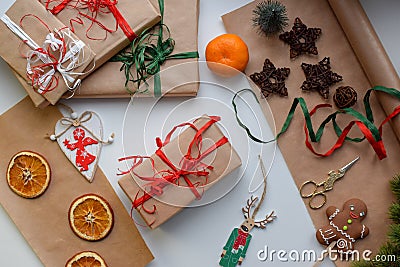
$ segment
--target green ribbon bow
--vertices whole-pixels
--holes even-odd
[[[157,97],[161,96],[161,82],[160,73],[161,66],[166,60],[173,59],[179,59],[198,58],[199,56],[198,52],[187,52],[172,54],[175,46],[175,41],[170,36],[169,28],[163,23],[164,11],[164,0],[158,0],[159,4],[161,16],[161,21],[155,26],[142,32],[131,44],[129,48],[122,51],[111,59],[112,62],[123,62],[120,70],[125,72],[126,79],[125,86],[127,86],[129,82],[137,83],[138,89],[143,82],[148,86],[147,79],[154,74],[154,95]],[[164,41],[164,30],[166,30],[168,36]],[[133,66],[136,71],[135,75],[130,71]],[[127,88],[129,93],[133,94],[136,92],[133,92]],[[156,45],[151,42],[157,39]],[[138,92],[142,93],[147,91],[147,89]],[[158,32],[155,31],[158,27]]]

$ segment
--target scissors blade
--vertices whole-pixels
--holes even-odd
[[[344,166],[340,169],[339,170],[339,171],[344,173],[345,172],[353,166],[360,158],[361,157],[358,157],[356,158],[349,163]]]

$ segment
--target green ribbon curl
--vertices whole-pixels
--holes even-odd
[[[136,83],[140,89],[140,85],[144,83],[148,86],[147,80],[149,77],[154,75],[154,95],[157,97],[161,96],[161,82],[160,73],[161,66],[166,60],[173,59],[178,59],[199,58],[199,54],[197,51],[172,54],[175,46],[175,40],[171,38],[169,28],[163,23],[164,11],[164,0],[158,0],[160,10],[161,18],[160,22],[155,27],[144,30],[130,45],[130,46],[109,60],[112,62],[121,62],[122,64],[120,71],[124,71],[126,79],[125,84],[126,89],[131,94],[135,93],[128,89],[129,82]],[[146,89],[138,92],[143,93],[147,91],[147,87]],[[132,68],[135,68],[135,74],[132,73]],[[164,34],[168,37],[164,41]],[[154,40],[156,40],[156,45],[154,44]]]
[[[390,95],[400,100],[400,93],[397,89],[380,86],[375,86],[367,91],[363,99],[365,111],[365,116],[352,108],[345,108],[337,111],[331,114],[321,123],[316,132],[314,130],[309,111],[306,103],[304,99],[300,97],[294,99],[285,121],[281,129],[281,130],[273,140],[264,141],[259,139],[253,135],[248,127],[239,119],[235,100],[238,95],[243,92],[248,91],[252,93],[258,104],[259,102],[254,92],[250,89],[243,89],[237,92],[232,99],[232,103],[235,113],[236,119],[240,127],[242,127],[246,132],[250,139],[259,143],[269,143],[278,139],[282,134],[286,132],[293,118],[297,106],[300,105],[309,134],[310,140],[313,142],[319,142],[323,134],[326,125],[332,120],[335,132],[338,137],[342,134],[342,130],[335,120],[338,114],[347,114],[362,122],[370,131],[375,141],[379,142],[382,138],[378,128],[374,123],[374,119],[370,103],[370,96],[373,91],[379,91]],[[346,140],[354,142],[360,142],[366,138],[352,138],[346,137]]]

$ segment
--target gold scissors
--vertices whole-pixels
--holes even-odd
[[[328,174],[328,178],[322,182],[318,183],[313,180],[310,180],[303,183],[300,188],[300,194],[302,198],[309,198],[309,204],[310,208],[314,209],[318,209],[325,205],[327,199],[326,198],[325,192],[332,190],[335,182],[336,181],[344,176],[345,172],[355,163],[359,160],[359,156],[352,161],[336,171],[331,170]],[[303,192],[306,186],[308,187],[312,186],[314,190],[310,193]],[[322,202],[315,200],[318,198],[322,198]],[[323,189],[319,191],[318,190],[319,187],[323,187]]]

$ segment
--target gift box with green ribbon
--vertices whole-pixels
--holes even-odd
[[[87,98],[115,98],[130,97],[140,87],[140,93],[136,96],[151,96],[155,95],[178,96],[193,96],[197,95],[199,81],[197,44],[198,26],[198,0],[170,0],[166,1],[160,0],[149,0],[159,9],[162,16],[161,22],[154,27],[144,31],[124,50],[112,58],[113,62],[109,62],[85,79],[81,87],[76,93],[74,97]]]

